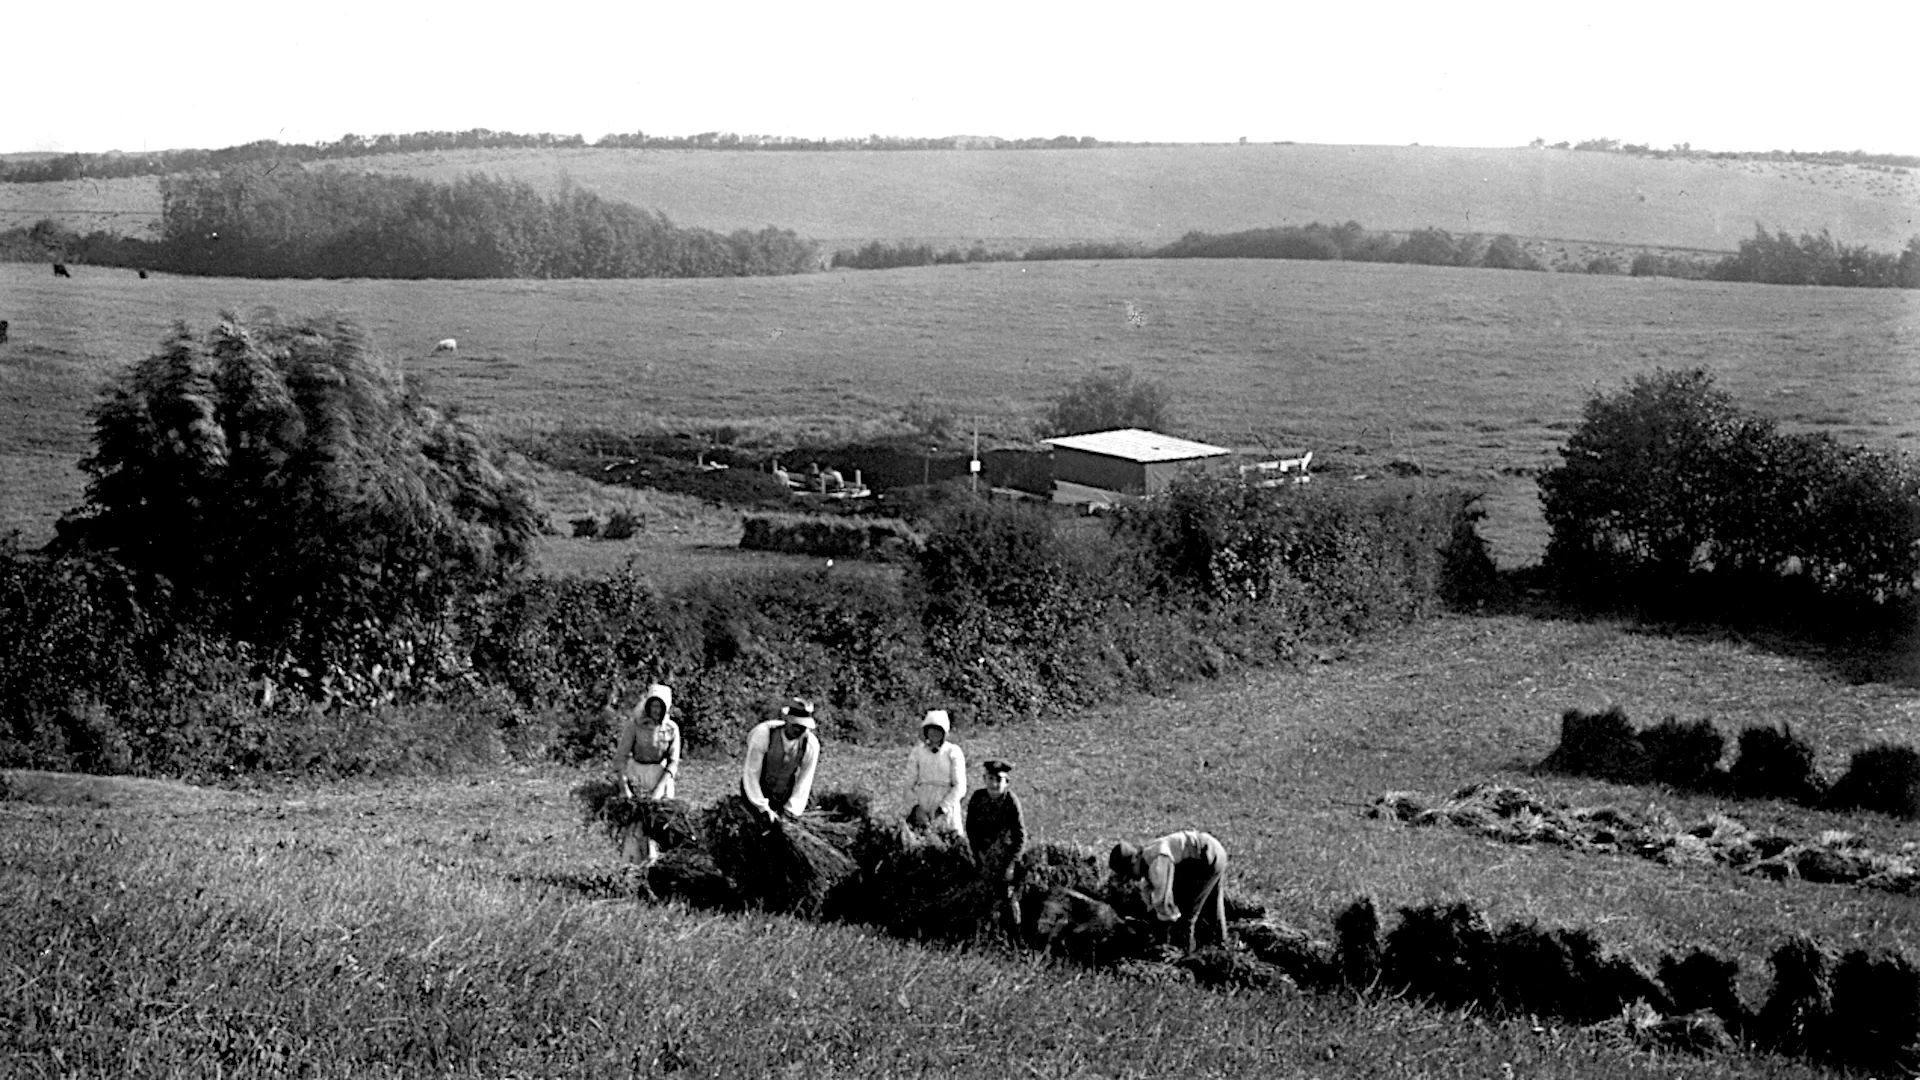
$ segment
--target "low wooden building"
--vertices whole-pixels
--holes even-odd
[[[1137,496],[1164,491],[1174,479],[1212,459],[1228,456],[1232,450],[1141,429],[1122,429],[1043,440],[1051,447],[1052,470],[1057,500],[1061,492],[1078,495],[1087,492]]]

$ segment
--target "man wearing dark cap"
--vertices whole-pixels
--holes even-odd
[[[1199,922],[1210,923],[1208,937],[1227,943],[1223,885],[1228,861],[1223,845],[1207,832],[1188,830],[1163,836],[1142,847],[1124,841],[1114,846],[1108,863],[1116,879],[1122,883],[1136,881],[1164,939],[1181,930],[1187,952],[1195,950]]]
[[[999,890],[999,912],[1004,930],[1017,939],[1020,917],[1018,901],[1012,882],[1014,865],[1024,848],[1025,832],[1021,804],[1011,789],[1010,775],[1013,765],[996,759],[985,762],[986,784],[970,796],[966,809],[967,837],[986,881]]]
[[[742,794],[753,808],[773,822],[783,815],[796,820],[805,812],[813,784],[819,753],[813,704],[797,697],[782,709],[782,717],[759,724],[749,736],[742,774]]]

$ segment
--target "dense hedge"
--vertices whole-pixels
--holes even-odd
[[[1910,620],[1920,579],[1920,467],[1901,454],[1839,444],[1826,434],[1782,434],[1771,422],[1740,410],[1704,369],[1643,375],[1618,392],[1593,396],[1561,456],[1538,480],[1551,536],[1542,568],[1567,596],[1581,602],[1724,619],[1792,619],[1810,630]]]
[[[756,515],[744,518],[740,548],[745,549],[836,558],[890,559],[910,556],[919,547],[919,540],[904,523],[881,520],[854,520],[808,516],[776,516]]]
[[[635,571],[600,579],[525,580],[453,605],[405,685],[353,672],[302,694],[282,684],[245,647],[126,606],[108,563],[9,552],[0,565],[0,642],[17,661],[0,670],[1,765],[201,775],[232,770],[354,772],[441,767],[511,752],[580,760],[604,754],[615,729],[607,707],[627,685],[658,679],[673,683],[689,743],[732,747],[769,707],[795,692],[818,698],[834,735],[859,738],[941,701],[976,723],[1051,716],[1127,692],[1293,658],[1304,644],[1417,618],[1491,577],[1466,495],[1412,483],[1257,490],[1226,482],[1186,485],[1114,522],[1061,519],[1011,503],[956,500],[935,514],[901,584],[887,576],[818,570],[748,573],[663,593]],[[1230,499],[1243,517],[1208,509]]]

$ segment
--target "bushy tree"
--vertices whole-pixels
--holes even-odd
[[[1538,270],[1542,268],[1538,261],[1510,234],[1501,234],[1490,241],[1480,259],[1480,266],[1491,269]]]
[[[311,665],[395,659],[367,656],[365,650],[439,618],[453,596],[497,583],[523,565],[539,521],[526,484],[509,469],[501,453],[428,399],[420,385],[374,351],[362,329],[339,316],[284,321],[265,311],[246,323],[228,315],[202,339],[181,323],[158,352],[117,377],[93,412],[95,452],[81,463],[91,477],[85,504],[61,519],[57,548],[108,555],[133,571],[153,596],[167,596],[183,616]]]
[[[1106,368],[1090,374],[1075,383],[1052,403],[1045,418],[1045,426],[1052,435],[1061,436],[1124,428],[1164,429],[1173,421],[1169,396],[1162,384],[1150,379],[1136,379],[1129,368]]]

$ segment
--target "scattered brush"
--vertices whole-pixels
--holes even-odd
[[[1400,908],[1401,921],[1386,937],[1381,970],[1382,984],[1454,1009],[1471,1004],[1490,1004],[1498,1002],[1498,978],[1493,932],[1484,915],[1466,901]]]
[[[1622,707],[1614,705],[1602,712],[1592,713],[1570,708],[1563,713],[1559,744],[1538,767],[1542,771],[1600,778],[1622,783],[1644,783],[1653,775],[1647,755]]]
[[[1369,990],[1381,976],[1382,950],[1379,938],[1379,918],[1373,897],[1362,895],[1335,917],[1336,948],[1335,961],[1340,981],[1353,990]]]
[[[1906,954],[1896,951],[1855,949],[1844,955],[1833,978],[1832,1021],[1832,1047],[1836,1057],[1850,1065],[1861,1068],[1893,1070],[1911,1076],[1920,1058],[1920,969]]]
[[[1748,798],[1777,798],[1811,805],[1818,802],[1824,791],[1824,786],[1814,769],[1815,752],[1811,744],[1795,735],[1787,724],[1777,728],[1754,726],[1743,729],[1738,738],[1738,752],[1731,770],[1731,784],[1738,795]]]
[[[644,880],[629,868],[604,865],[558,869],[529,874],[507,873],[507,878],[516,882],[540,885],[568,890],[588,899],[628,899],[644,893]]]
[[[1837,810],[1870,810],[1907,820],[1920,818],[1920,752],[1909,746],[1887,743],[1882,743],[1854,752],[1849,768],[1826,795],[1825,807]]]
[[[822,834],[828,822],[812,823],[785,820],[770,822],[742,798],[727,796],[706,809],[702,823],[712,861],[748,904],[769,910],[817,916],[834,890],[858,869],[853,857]]]
[[[1232,934],[1259,959],[1283,971],[1299,986],[1312,989],[1328,989],[1340,982],[1340,970],[1331,944],[1297,928],[1268,919],[1254,921],[1229,920]]]
[[[1118,977],[1159,986],[1190,984],[1195,983],[1195,972],[1178,964],[1155,959],[1124,959],[1114,965],[1113,972]]]
[[[1777,948],[1771,960],[1773,980],[1770,996],[1758,1015],[1753,1034],[1767,1047],[1783,1053],[1817,1054],[1827,1045],[1834,1005],[1832,979],[1835,960],[1832,954],[1804,935],[1797,935]]]
[[[1739,962],[1697,947],[1682,958],[1664,956],[1659,966],[1659,980],[1670,1002],[1670,1008],[1661,1011],[1673,1014],[1693,1014],[1705,1011],[1718,1015],[1732,1030],[1741,1030],[1747,1026],[1747,1010],[1738,993]]]
[[[1727,741],[1709,720],[1702,719],[1683,723],[1670,715],[1654,726],[1639,732],[1637,737],[1646,755],[1652,779],[1677,788],[1692,789],[1709,789],[1719,786],[1723,774],[1718,767]]]

